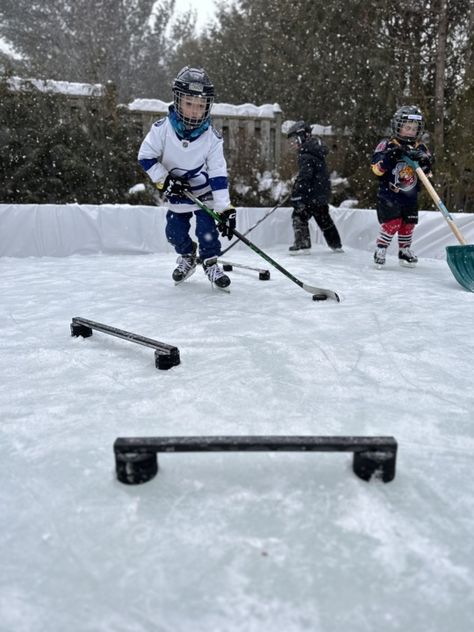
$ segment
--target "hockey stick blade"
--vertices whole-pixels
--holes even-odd
[[[331,290],[312,286],[302,283],[301,288],[313,295],[313,300],[324,300],[328,298],[335,300],[336,302],[340,302],[340,298],[338,294]]]
[[[271,265],[277,269],[288,278],[304,290],[314,295],[312,300],[325,300],[325,298],[330,298],[340,303],[340,298],[334,291],[326,289],[309,286],[296,277],[249,240],[243,235],[234,229],[233,234],[241,241],[257,254],[267,261]],[[208,207],[191,192],[186,192],[185,195],[207,213],[215,219],[219,224],[226,223],[218,213]]]

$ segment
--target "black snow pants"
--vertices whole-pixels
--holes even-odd
[[[329,204],[312,204],[301,208],[295,208],[292,214],[292,220],[295,239],[295,246],[302,248],[309,248],[311,244],[309,226],[309,220],[313,217],[321,231],[329,247],[335,249],[341,248],[342,245],[339,233],[329,213]]]

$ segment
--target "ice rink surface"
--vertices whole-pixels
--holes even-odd
[[[260,281],[256,272],[234,268],[230,295],[211,288],[201,269],[180,287],[170,281],[175,255],[0,258],[1,483],[0,542],[0,631],[5,632],[392,632],[471,632],[474,613],[474,512],[472,485],[474,442],[474,296],[458,286],[444,260],[422,259],[416,269],[401,269],[392,255],[383,271],[374,270],[370,253],[349,248],[340,256],[320,245],[307,257],[289,257],[286,246],[269,247],[268,253],[305,283],[331,288],[341,294],[342,302],[313,303],[311,296],[249,251],[232,251],[227,260],[271,270],[271,280]],[[393,435],[399,443],[396,479],[390,483],[360,481],[353,473],[350,454],[292,453],[160,454],[158,477],[138,487],[117,482],[112,445],[118,436],[251,435]],[[76,315],[178,346],[182,363],[166,372],[155,369],[153,350],[97,332],[89,339],[70,337],[69,324]]]

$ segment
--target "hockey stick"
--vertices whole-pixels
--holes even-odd
[[[454,221],[452,216],[445,205],[441,200],[428,178],[418,163],[407,156],[402,157],[416,172],[436,206],[443,216],[451,230],[461,245],[447,246],[446,249],[448,265],[459,284],[470,292],[474,292],[474,244],[469,245]]]
[[[334,291],[327,289],[310,286],[298,279],[249,240],[242,234],[236,230],[232,231],[236,237],[250,248],[297,285],[307,292],[313,294],[313,300],[323,300],[331,298],[339,302],[340,298]],[[186,196],[204,211],[210,215],[219,224],[224,224],[227,222],[220,215],[213,210],[209,208],[194,195],[190,192],[186,192]]]
[[[436,206],[441,213],[459,242],[462,246],[466,246],[467,242],[456,225],[452,216],[444,204],[439,197],[434,188],[418,163],[407,156],[403,156],[403,159],[414,168],[416,172]]]
[[[259,280],[270,280],[271,276],[269,270],[258,268],[253,267],[231,262],[225,261],[218,259],[218,263],[222,264],[224,272],[233,270],[233,268],[244,269],[250,270],[258,272],[259,276]]]
[[[258,272],[260,274],[265,276],[265,279],[263,279],[262,275],[262,280],[269,280],[270,274],[269,270],[249,266],[223,260],[219,256],[217,262],[223,265],[224,271],[231,271],[233,267],[237,268],[246,269]],[[202,264],[202,259],[199,257],[196,258],[197,264]]]
[[[253,271],[256,271],[260,273],[269,273],[269,271],[265,269],[253,267],[237,263],[226,261],[228,260],[222,260],[219,256],[218,263],[219,263],[223,264],[225,270],[225,266],[229,266],[229,269],[234,268],[232,267],[238,268],[245,269]]]
[[[253,230],[276,210],[282,206],[290,197],[290,192],[280,202],[269,211],[259,220],[242,235],[246,236]],[[238,239],[232,243],[225,249],[221,252],[221,256],[227,252],[237,244],[239,240]]]

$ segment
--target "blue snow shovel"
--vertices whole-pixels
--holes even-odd
[[[454,276],[460,285],[469,291],[474,292],[474,244],[468,245],[448,210],[437,194],[434,188],[418,163],[405,155],[403,159],[414,168],[418,176],[424,185],[434,202],[436,206],[440,211],[454,234],[461,245],[450,246],[446,246],[447,262]]]

